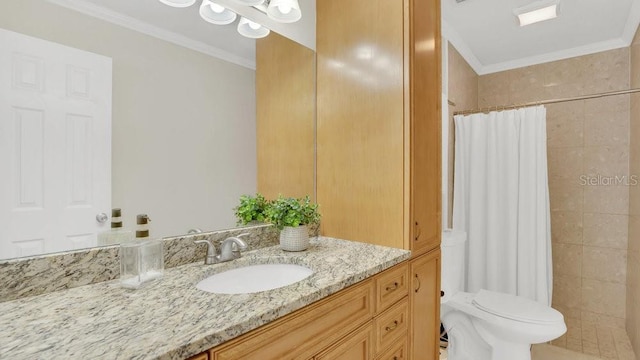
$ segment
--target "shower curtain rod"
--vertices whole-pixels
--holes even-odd
[[[538,101],[514,105],[496,106],[472,110],[457,111],[452,114],[455,115],[467,115],[477,113],[484,113],[492,111],[498,111],[514,109],[525,107],[558,103],[565,102],[582,100],[627,94],[640,92],[640,88],[634,88],[636,89],[621,90],[581,96],[566,98],[562,98]]]

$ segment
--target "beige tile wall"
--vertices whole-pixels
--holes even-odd
[[[627,273],[626,329],[636,354],[640,354],[640,187],[636,186],[630,188],[628,239],[627,254],[628,252]],[[630,132],[630,174],[640,174],[640,94],[632,94],[631,99]],[[630,81],[633,88],[640,88],[640,32],[637,33],[630,49]]]
[[[554,269],[554,307],[560,310],[569,321],[596,322],[624,328],[626,311],[627,245],[629,226],[629,188],[624,183],[629,177],[629,136],[630,100],[628,95],[583,101],[569,102],[547,105],[548,158]],[[481,76],[478,81],[478,101],[480,107],[514,104],[554,98],[562,98],[629,88],[629,48],[625,48]],[[590,176],[598,185],[585,185],[586,176]],[[636,321],[634,326],[640,329],[640,322]],[[616,184],[616,175],[622,183]],[[640,225],[640,218],[633,223]],[[634,310],[640,315],[640,308]]]
[[[455,106],[449,105],[449,133],[448,152],[449,156],[448,161],[448,191],[449,227],[451,227],[451,217],[453,205],[453,190],[454,150],[454,136],[453,113],[459,110],[475,109],[478,105],[478,75],[450,43],[448,46],[448,99],[456,104]]]

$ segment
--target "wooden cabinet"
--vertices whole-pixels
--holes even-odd
[[[209,360],[209,357],[208,352],[204,352],[206,353],[200,353],[202,354],[195,355],[187,359],[188,360]]]
[[[439,340],[440,264],[439,250],[441,229],[441,77],[440,0],[323,0],[317,2],[317,198],[323,212],[321,235],[330,236],[412,250],[409,341],[409,355],[404,348],[395,349],[405,357],[430,360],[437,359]]]
[[[413,281],[409,297],[410,309],[412,320],[412,329],[410,333],[410,358],[417,360],[427,360],[438,359],[439,355],[440,299],[440,250],[438,249],[421,256],[413,260],[410,265],[411,277]]]
[[[313,358],[316,360],[367,360],[372,359],[371,354],[373,347],[373,327],[370,321],[365,325],[339,342],[334,346]]]
[[[408,337],[409,311],[409,263],[405,262],[317,302],[210,350],[209,360],[237,360],[328,359],[343,359],[347,360],[372,359],[379,355],[394,351],[398,342],[403,342]],[[387,296],[381,302],[376,295],[379,285],[388,283],[392,278],[407,285],[398,286],[389,290],[393,295],[394,302]]]
[[[441,77],[440,0],[323,0],[317,2],[317,201],[322,205],[323,217],[321,231],[323,235],[408,249],[418,256],[438,247],[440,242],[441,134]]]

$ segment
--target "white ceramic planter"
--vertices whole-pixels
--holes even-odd
[[[309,240],[308,229],[306,225],[302,225],[297,227],[285,227],[280,233],[280,245],[283,250],[288,251],[301,251],[306,250],[309,246]]]

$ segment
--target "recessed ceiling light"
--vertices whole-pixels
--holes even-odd
[[[520,26],[524,26],[543,21],[555,18],[558,16],[559,1],[538,1],[522,7],[514,9],[514,14],[518,17]]]

